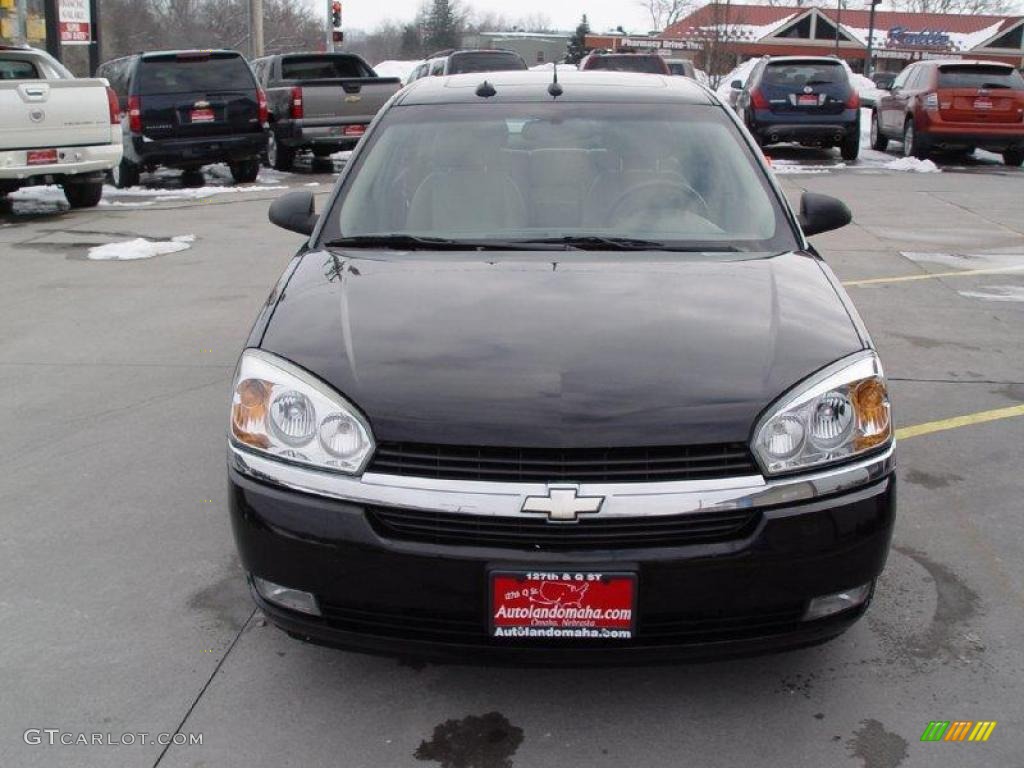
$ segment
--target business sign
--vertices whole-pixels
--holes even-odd
[[[87,45],[92,41],[91,18],[89,0],[59,0],[59,26],[61,43],[65,45]]]
[[[620,43],[620,47],[625,48],[634,48],[658,50],[691,50],[696,51],[703,50],[703,46],[701,42],[697,41],[670,39],[636,38],[625,37]]]
[[[900,25],[889,29],[886,44],[891,47],[949,49],[953,47],[949,34],[941,31],[924,29],[919,31],[911,31]]]

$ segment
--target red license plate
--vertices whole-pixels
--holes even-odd
[[[505,639],[561,639],[568,640],[605,639],[630,640],[635,634],[637,576],[633,573],[569,572],[502,572],[490,573],[490,630],[493,637]]]
[[[211,122],[215,120],[215,114],[212,108],[204,108],[200,109],[193,109],[191,112],[191,122],[195,123],[200,122]]]
[[[359,124],[361,125],[349,125],[345,127],[343,132],[345,136],[352,137],[360,137],[364,135],[366,130],[366,125]]]
[[[799,95],[797,101],[798,105],[803,106],[818,106],[818,96],[812,94],[810,95]]]
[[[981,110],[991,110],[993,106],[992,101],[987,99],[976,99],[974,102],[974,108]]]
[[[46,150],[36,150],[28,151],[26,158],[27,165],[45,165],[58,163],[58,151],[55,149],[48,149]]]

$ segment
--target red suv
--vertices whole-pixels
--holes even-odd
[[[919,62],[907,67],[894,81],[889,92],[879,100],[872,117],[871,140],[874,150],[884,150],[891,139],[902,141],[905,155],[925,159],[935,148],[970,153],[977,147],[1001,153],[1007,166],[1021,166],[1024,161],[1024,77],[1010,65],[994,62],[939,60]]]

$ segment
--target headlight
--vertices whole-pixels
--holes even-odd
[[[873,352],[840,361],[804,382],[773,407],[760,422],[755,432],[753,449],[766,475],[775,475],[837,462],[874,450],[891,442],[893,434],[887,386],[880,362]]]
[[[347,474],[360,474],[374,451],[373,438],[368,424],[359,412],[328,386],[289,362],[262,350],[248,349],[243,353],[235,376],[230,427],[231,440],[237,445],[284,461]]]

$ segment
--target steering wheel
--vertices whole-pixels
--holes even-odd
[[[663,203],[668,199],[676,198],[685,199],[679,210],[688,212],[696,203],[700,209],[698,214],[708,219],[708,207],[704,198],[690,185],[681,179],[677,182],[656,179],[633,186],[622,193],[610,207],[608,217],[612,223],[624,214],[631,215],[640,212],[667,207],[656,203]],[[630,211],[630,206],[636,209]]]

